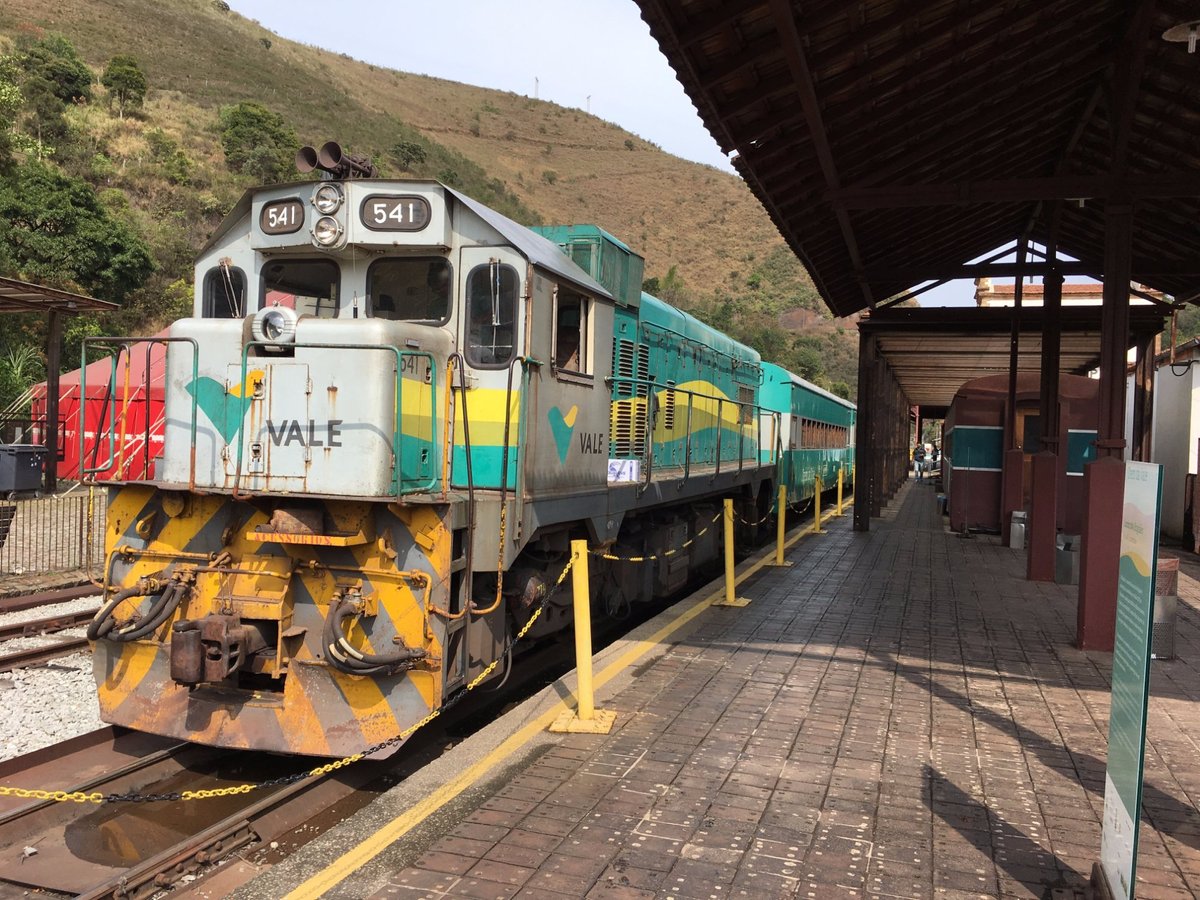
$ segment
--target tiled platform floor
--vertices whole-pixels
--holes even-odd
[[[796,568],[763,570],[738,593],[755,599],[745,610],[711,608],[692,632],[605,706],[621,713],[609,736],[572,736],[534,760],[389,883],[376,897],[556,898],[893,897],[1074,897],[1098,855],[1108,706],[1108,656],[1073,650],[1075,589],[1024,581],[1024,557],[988,537],[965,540],[944,530],[930,485],[909,484],[867,535],[854,534],[844,518],[826,536],[805,538],[789,554]],[[1200,706],[1200,650],[1198,566],[1185,561],[1180,581],[1184,604],[1177,661],[1155,663],[1139,898],[1190,897],[1200,893]]]

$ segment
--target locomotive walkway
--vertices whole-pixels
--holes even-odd
[[[968,541],[944,530],[930,485],[909,483],[869,534],[852,533],[848,518],[828,522],[829,534],[800,539],[788,552],[794,569],[761,568],[737,592],[754,600],[745,610],[709,607],[597,701],[619,715],[610,735],[539,736],[490,769],[483,778],[406,829],[394,827],[421,797],[385,798],[242,890],[241,896],[420,898],[593,898],[1080,897],[1099,849],[1108,705],[1109,656],[1073,650],[1075,589],[1023,580],[1024,557],[984,535]],[[1199,565],[1183,562],[1178,660],[1154,663],[1138,897],[1150,900],[1200,894],[1200,710]],[[456,758],[463,744],[406,789],[426,798],[474,760]],[[536,711],[519,709],[508,716],[524,725]]]

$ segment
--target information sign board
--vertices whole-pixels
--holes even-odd
[[[1126,467],[1120,552],[1105,797],[1101,849],[1101,868],[1113,897],[1128,900],[1134,896],[1138,834],[1142,791],[1153,612],[1161,506],[1162,470],[1158,464],[1127,462]]]

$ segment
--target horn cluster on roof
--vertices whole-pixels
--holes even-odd
[[[369,157],[348,155],[336,141],[328,141],[318,150],[310,146],[301,147],[296,153],[295,164],[298,171],[303,175],[318,169],[331,179],[374,178],[379,173]]]

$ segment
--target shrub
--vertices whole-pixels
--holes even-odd
[[[255,102],[245,101],[232,106],[223,107],[220,112],[221,140],[227,162],[233,170],[253,177],[260,182],[273,182],[281,180],[291,172],[298,143],[295,133],[278,114]]]

